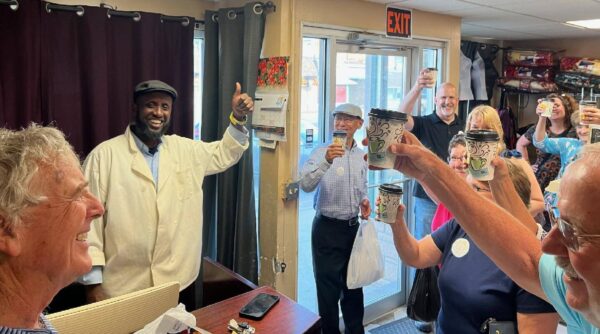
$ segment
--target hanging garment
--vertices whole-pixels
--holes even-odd
[[[460,59],[460,71],[459,94],[459,101],[471,100],[475,99],[474,98],[473,93],[471,87],[471,72],[472,62],[470,58],[468,58],[461,50]]]
[[[473,92],[476,100],[488,100],[488,97],[486,89],[485,70],[485,64],[483,59],[480,55],[478,51],[475,52],[475,57],[472,63],[471,72],[471,83]]]

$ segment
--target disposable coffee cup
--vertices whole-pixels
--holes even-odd
[[[378,213],[375,219],[386,223],[391,224],[395,223],[396,219],[397,211],[399,205],[400,205],[403,192],[402,188],[400,186],[393,184],[383,184],[379,186],[379,195],[380,201],[378,205]]]
[[[367,136],[369,141],[368,148],[368,161],[369,165],[375,166],[380,168],[389,169],[394,167],[395,160],[396,156],[388,151],[389,146],[395,143],[400,143],[404,132],[404,125],[407,120],[407,115],[403,113],[380,109],[372,109],[369,113],[369,124],[367,128]]]
[[[596,107],[596,102],[594,101],[589,100],[587,101],[583,100],[579,102],[580,122],[583,126],[589,124],[587,118],[586,120],[587,112],[586,114],[583,110],[588,107]]]
[[[540,103],[538,104],[538,108],[540,108],[544,110],[541,114],[541,116],[549,118],[551,117],[554,104],[552,100],[548,99],[542,99]]]
[[[497,132],[488,130],[472,130],[466,132],[465,138],[467,143],[468,157],[468,168],[469,174],[477,180],[486,181],[492,180],[494,175],[494,168],[491,164],[491,161],[495,158],[500,138]]]
[[[427,85],[428,88],[432,88],[435,87],[436,82],[437,78],[437,69],[435,68],[426,68],[426,72],[428,77],[433,81],[432,83]]]
[[[343,130],[337,130],[333,132],[333,143],[339,145],[340,145],[343,147],[345,146],[347,139],[347,132]]]

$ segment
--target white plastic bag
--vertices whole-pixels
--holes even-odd
[[[349,262],[347,274],[347,288],[354,289],[368,285],[380,279],[384,276],[384,263],[380,248],[376,229],[373,220],[361,222],[354,242],[352,251]]]

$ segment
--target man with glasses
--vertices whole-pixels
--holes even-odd
[[[346,273],[358,226],[359,215],[366,218],[372,213],[367,195],[367,165],[364,159],[364,151],[357,147],[354,134],[363,125],[363,113],[360,107],[353,104],[340,104],[333,110],[335,130],[346,132],[346,139],[343,145],[335,143],[314,150],[302,168],[300,186],[306,193],[316,190],[314,201],[315,217],[313,221],[311,243],[319,313],[322,319],[322,334],[339,333],[339,314],[338,301],[341,306],[345,327],[345,333],[364,333],[363,323],[364,305],[362,288],[348,289],[346,283]]]
[[[478,196],[470,187],[429,151],[425,149],[412,134],[406,133],[404,144],[393,145],[390,150],[397,155],[396,169],[415,178],[430,189],[454,214],[461,225],[482,250],[510,277],[521,287],[551,303],[566,322],[570,333],[600,333],[600,226],[599,222],[600,212],[600,168],[600,144],[593,144],[586,147],[579,158],[568,167],[561,181],[558,206],[561,215],[553,217],[554,226],[541,244],[523,223],[530,223],[532,219],[509,180],[507,167],[499,158],[494,161],[496,168],[494,180],[490,181],[491,191],[501,208]]]

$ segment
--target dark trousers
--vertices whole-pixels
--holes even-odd
[[[322,322],[322,333],[326,334],[339,333],[339,314],[338,301],[340,304],[344,321],[346,334],[360,334],[364,333],[363,321],[364,311],[363,293],[362,288],[356,289],[348,289],[346,283],[347,269],[351,252],[356,234],[359,226],[355,219],[354,222],[335,220],[318,215],[313,220],[311,240],[314,272],[316,284],[318,307]]]

